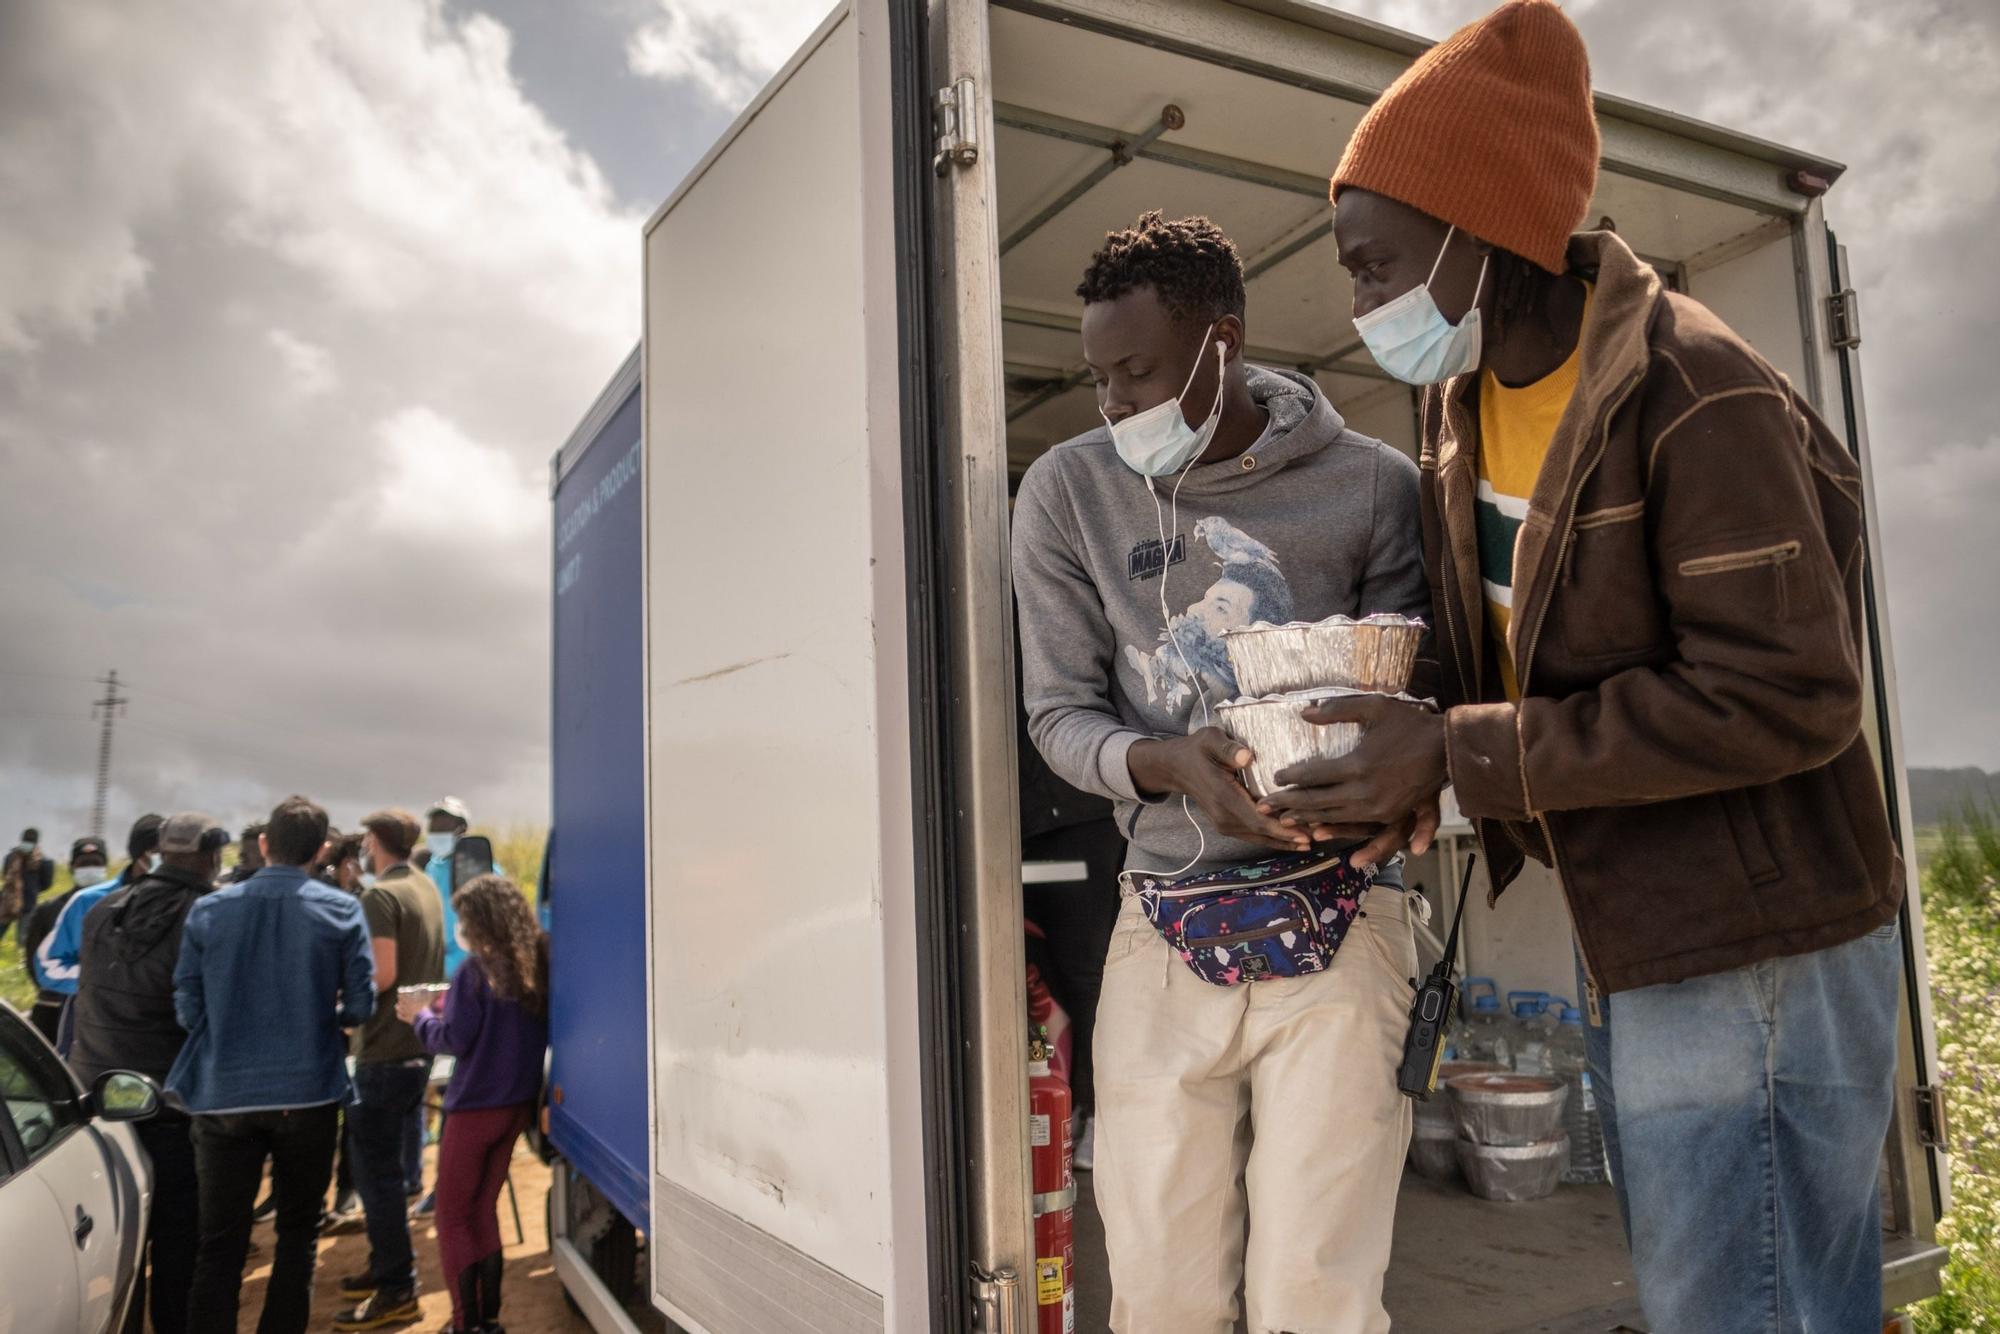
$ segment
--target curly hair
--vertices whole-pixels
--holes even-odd
[[[548,991],[548,941],[524,895],[510,879],[490,874],[476,877],[454,892],[452,903],[472,954],[478,960],[495,995],[519,1004],[532,1015],[546,1014]]]
[[[1172,318],[1181,323],[1206,324],[1231,314],[1243,318],[1247,304],[1241,260],[1235,245],[1208,217],[1196,216],[1168,221],[1158,209],[1142,215],[1134,229],[1108,233],[1104,246],[1092,256],[1076,294],[1088,304],[1110,301],[1140,287],[1151,287]]]

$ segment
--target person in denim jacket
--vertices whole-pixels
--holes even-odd
[[[167,1091],[191,1112],[199,1183],[199,1242],[189,1306],[189,1329],[196,1334],[234,1334],[256,1194],[268,1160],[276,1204],[276,1239],[260,1334],[300,1334],[309,1323],[318,1220],[332,1171],[340,1105],[351,1096],[342,1029],[366,1022],[375,1009],[374,965],[367,925],[355,897],[312,879],[307,870],[327,841],[328,815],[307,798],[294,796],[276,806],[261,841],[267,865],[248,879],[198,898],[187,914],[174,979],[174,1011],[189,1037],[168,1074]]]

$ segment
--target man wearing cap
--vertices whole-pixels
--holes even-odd
[[[469,810],[456,796],[446,796],[427,811],[425,847],[412,863],[427,875],[437,886],[441,897],[445,946],[445,977],[450,978],[467,956],[467,950],[457,942],[456,914],[451,901],[456,888],[453,858],[459,841],[469,830]],[[506,874],[503,868],[490,864],[483,873]]]
[[[48,935],[39,943],[35,954],[38,979],[42,986],[67,998],[75,994],[80,973],[83,926],[87,915],[106,896],[129,883],[134,883],[153,866],[164,816],[149,813],[140,817],[132,826],[127,839],[128,862],[115,879],[78,890],[69,896]]]
[[[188,1036],[174,1013],[174,977],[184,922],[196,899],[212,889],[230,834],[203,814],[186,812],[168,818],[159,834],[160,865],[103,898],[85,921],[69,1064],[86,1086],[109,1069],[134,1070],[164,1083]],[[170,1105],[134,1127],[153,1166],[153,1201],[146,1240],[151,1282],[142,1263],[124,1327],[126,1334],[140,1334],[149,1305],[155,1334],[184,1334],[198,1235],[198,1185],[189,1119],[183,1109]]]
[[[102,883],[108,875],[108,851],[103,839],[92,836],[75,840],[70,851],[71,888],[58,895],[42,898],[31,915],[23,919],[19,939],[24,968],[37,991],[30,1015],[31,1022],[52,1045],[57,1041],[61,1014],[67,995],[45,984],[38,968],[38,947],[51,933],[63,909],[74,894]]]
[[[1385,370],[1421,386],[1423,517],[1448,709],[1436,716],[1377,699],[1307,714],[1368,725],[1355,753],[1278,775],[1304,788],[1265,803],[1281,820],[1389,825],[1362,857],[1430,837],[1445,782],[1478,829],[1499,892],[1530,856],[1556,870],[1574,923],[1595,1086],[1646,1311],[1653,1329],[1855,1330],[1880,1328],[1882,1255],[1877,1176],[1892,1106],[1904,876],[1862,726],[1863,528],[1859,472],[1843,444],[1757,352],[1699,303],[1675,293],[1611,231],[1571,233],[1587,214],[1599,153],[1585,48],[1573,24],[1548,0],[1512,0],[1430,50],[1387,90],[1356,131],[1332,180],[1340,261],[1353,277],[1356,328]]]

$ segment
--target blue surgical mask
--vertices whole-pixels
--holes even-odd
[[[359,875],[358,882],[363,889],[375,887],[379,879],[374,872],[363,870]]]
[[[1200,428],[1189,427],[1181,402],[1203,363],[1199,354],[1180,396],[1115,422],[1105,417],[1120,459],[1133,471],[1150,478],[1178,473],[1198,457],[1212,440],[1222,413],[1222,371],[1226,357],[1225,345],[1218,341],[1215,345],[1218,365],[1218,385],[1212,410]],[[1203,333],[1204,353],[1213,324]]]
[[[426,843],[433,856],[442,858],[449,857],[453,852],[457,839],[456,834],[432,832],[427,835]]]
[[[1488,262],[1484,258],[1470,308],[1457,326],[1446,321],[1429,290],[1455,231],[1455,225],[1447,234],[1426,284],[1412,289],[1355,320],[1355,327],[1376,362],[1393,377],[1414,385],[1433,384],[1477,368],[1482,348],[1481,319],[1478,306]]]

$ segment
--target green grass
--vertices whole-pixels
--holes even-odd
[[[35,989],[25,969],[20,950],[19,939],[22,924],[18,922],[9,927],[0,943],[0,997],[25,1015],[34,1001]],[[58,863],[55,880],[49,891],[49,895],[59,895],[69,890],[71,882],[67,865]]]
[[[10,928],[4,940],[0,940],[0,998],[25,1014],[31,1006],[34,998],[34,989],[25,973],[18,943],[18,931]]]
[[[1950,1254],[1940,1295],[1914,1309],[1917,1334],[1995,1334],[2000,1331],[2000,891],[2000,812],[1971,808],[1959,819],[1921,837],[1926,932],[1940,1059],[1938,1078],[1947,1091],[1952,1207],[1938,1229]]]
[[[547,837],[547,828],[530,825],[515,825],[506,827],[490,835],[496,864],[506,869],[510,876],[532,902],[538,899],[538,884]]]

